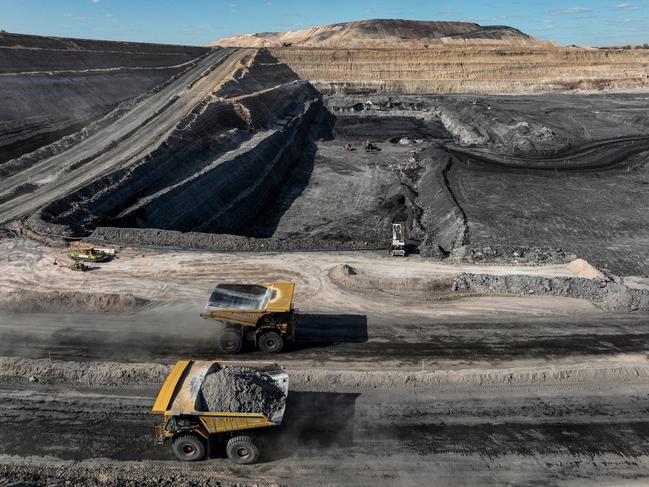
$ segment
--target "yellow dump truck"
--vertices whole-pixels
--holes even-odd
[[[253,464],[260,458],[260,448],[251,431],[280,425],[283,419],[288,391],[288,376],[282,367],[276,364],[256,364],[252,366],[241,364],[206,361],[183,360],[177,362],[168,375],[159,392],[152,410],[153,414],[162,415],[162,422],[156,429],[156,442],[160,444],[171,443],[174,454],[182,461],[197,461],[209,456],[213,448],[225,446],[227,457],[238,464]],[[200,397],[200,388],[206,374],[226,366],[244,366],[258,371],[270,377],[284,394],[283,402],[272,417],[267,417],[262,413],[203,411],[204,404]]]
[[[245,342],[267,353],[276,353],[281,351],[286,343],[294,343],[297,324],[297,313],[293,306],[293,299],[295,284],[291,282],[274,282],[262,285],[238,284],[221,284],[215,287],[203,312],[200,317],[219,321],[222,325],[218,338],[220,349],[226,353],[239,353]]]

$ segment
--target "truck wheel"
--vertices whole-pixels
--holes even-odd
[[[202,460],[205,455],[205,445],[196,435],[183,435],[175,438],[172,447],[174,453],[179,460],[188,462]]]
[[[276,353],[281,351],[283,347],[283,341],[281,336],[277,333],[273,331],[263,333],[258,340],[258,345],[261,351],[268,353]]]
[[[225,330],[219,337],[219,346],[221,350],[225,353],[232,354],[238,353],[241,349],[243,344],[241,334],[233,330]]]
[[[254,464],[260,459],[260,450],[254,442],[252,438],[248,436],[233,437],[229,440],[226,446],[226,453],[229,459],[238,464]]]

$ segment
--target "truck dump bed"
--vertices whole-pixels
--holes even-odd
[[[288,282],[277,282],[264,285],[236,284],[221,284],[215,287],[211,294],[205,309],[207,315],[212,311],[231,310],[286,312],[291,310],[295,284]]]
[[[178,362],[168,375],[158,395],[152,410],[153,414],[163,414],[169,416],[187,415],[204,417],[206,416],[219,417],[226,421],[214,422],[215,430],[232,429],[244,429],[255,427],[279,425],[283,418],[288,387],[288,376],[281,366],[273,363],[256,364],[252,365],[248,364],[233,362],[203,361],[184,360]],[[244,367],[256,370],[271,377],[284,394],[283,404],[272,417],[267,417],[260,413],[222,411],[201,411],[200,389],[206,374],[224,367]],[[225,420],[230,417],[234,422]]]

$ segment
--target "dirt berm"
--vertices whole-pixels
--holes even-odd
[[[261,413],[270,419],[280,410],[284,403],[284,394],[271,377],[253,369],[242,367],[224,367],[206,375],[200,389],[201,409],[205,411],[218,412],[228,412]]]
[[[608,311],[649,311],[649,290],[629,288],[620,277],[605,278],[557,277],[547,277],[523,275],[512,275],[500,276],[485,274],[462,273],[453,282],[453,290],[471,290],[483,293],[518,295],[525,294],[550,295],[584,299],[590,300],[598,306]]]
[[[68,313],[72,311],[91,313],[120,312],[134,312],[148,305],[150,301],[125,293],[85,293],[54,291],[43,292],[23,290],[19,292],[3,293],[0,297],[0,310],[12,312],[63,312]]]
[[[168,365],[149,363],[133,363],[56,361],[45,359],[29,359],[14,357],[0,357],[0,377],[5,380],[36,381],[40,383],[68,383],[101,387],[131,385],[162,384],[171,369]]]

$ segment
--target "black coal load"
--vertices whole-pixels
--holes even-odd
[[[260,413],[271,419],[283,406],[285,401],[284,393],[270,376],[253,369],[242,367],[225,367],[206,375],[200,389],[201,411],[224,412]]]

